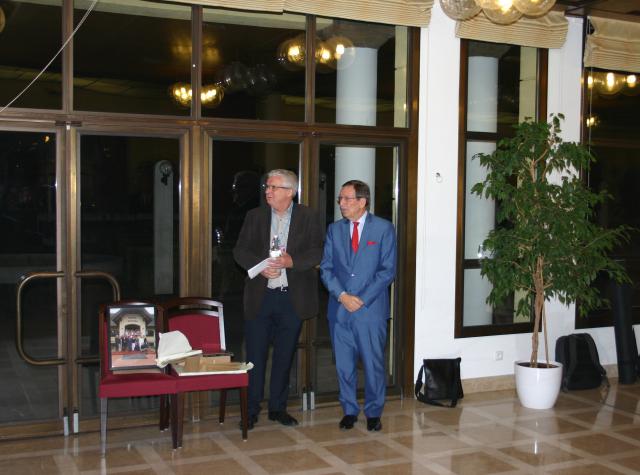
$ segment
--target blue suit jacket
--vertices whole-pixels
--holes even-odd
[[[352,252],[348,219],[342,219],[330,225],[328,229],[324,247],[324,253],[320,267],[322,280],[329,292],[328,317],[330,321],[342,323],[349,318],[360,316],[373,319],[386,319],[390,317],[388,288],[396,276],[396,237],[395,230],[391,222],[368,213],[357,253]],[[337,300],[343,291],[357,296],[365,303],[360,309],[352,314]]]

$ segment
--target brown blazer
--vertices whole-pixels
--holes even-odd
[[[289,294],[299,319],[308,319],[318,315],[318,273],[317,268],[322,256],[324,235],[319,214],[306,206],[294,203],[287,242],[287,253],[291,255],[294,267],[286,269],[287,274]],[[236,262],[246,270],[268,257],[271,234],[271,207],[263,206],[249,211],[246,216],[233,252]],[[267,284],[267,279],[261,274],[252,279],[245,277],[244,300],[244,319],[255,319],[259,311]]]

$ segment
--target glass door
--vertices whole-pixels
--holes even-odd
[[[78,331],[78,404],[81,420],[98,416],[97,382],[99,378],[99,367],[95,358],[98,353],[98,316],[99,306],[114,299],[110,281],[100,278],[102,273],[113,277],[118,283],[122,300],[160,301],[179,295],[180,142],[180,137],[97,134],[84,132],[79,137],[78,185],[79,195],[76,221],[78,225],[79,246],[75,249],[82,278],[77,280],[76,288]],[[158,407],[158,397],[128,399],[115,399],[109,402],[109,416],[120,414],[130,421],[132,415],[139,416]]]
[[[58,140],[55,131],[0,131],[0,324],[0,367],[3,389],[0,393],[0,437],[23,430],[17,426],[30,425],[26,432],[60,432],[63,428],[61,416],[64,396],[63,386],[65,354],[65,324],[58,306],[63,288],[62,281],[56,274],[61,268],[57,251],[58,233],[56,223],[59,210],[57,192],[56,155]],[[31,276],[24,282],[21,311],[23,324],[18,326],[16,298],[18,285],[24,276]]]
[[[235,359],[244,361],[243,336],[243,291],[246,272],[235,263],[232,253],[246,214],[249,210],[264,204],[264,194],[261,189],[266,173],[273,169],[279,168],[293,171],[299,175],[300,153],[300,143],[292,142],[270,142],[260,141],[211,139],[212,199],[212,281],[211,296],[224,304],[225,328],[227,349],[236,355]],[[290,396],[298,394],[302,348],[293,364],[290,379]],[[227,397],[237,397],[232,391]],[[267,388],[270,370],[267,369]],[[293,201],[300,201],[299,194]]]
[[[273,168],[286,168],[299,174],[303,163],[310,163],[311,159],[301,159],[300,143],[211,139],[212,209],[212,284],[211,295],[225,304],[225,327],[229,349],[239,356],[244,355],[243,338],[243,312],[242,301],[245,273],[234,261],[232,252],[247,211],[264,203],[260,187],[266,173]],[[341,184],[350,179],[357,178],[369,183],[372,190],[371,212],[398,225],[397,195],[399,146],[392,145],[365,146],[325,143],[318,146],[318,184],[312,187],[308,177],[300,177],[301,189],[321,212],[325,227],[341,217],[335,200]],[[326,315],[328,294],[320,282],[318,290],[321,304],[319,317],[306,321],[301,334],[298,353],[292,369],[289,394],[291,398],[298,398],[303,409],[312,408],[315,400],[334,402],[337,398],[338,386]],[[395,285],[390,289],[392,306],[387,348],[387,374],[389,387],[397,383],[398,335],[398,322],[395,316]],[[364,388],[364,375],[360,374],[359,388]]]
[[[351,179],[362,180],[370,186],[371,192],[370,212],[392,222],[397,227],[398,156],[399,150],[397,146],[387,145],[370,146],[324,143],[319,145],[319,163],[318,204],[325,221],[325,228],[335,221],[342,219],[339,207],[336,202],[342,184]],[[320,287],[321,314],[314,322],[310,363],[311,364],[312,386],[310,390],[314,398],[335,400],[338,387],[334,358],[329,333],[326,311],[329,294],[321,283]],[[395,371],[397,355],[398,325],[395,309],[395,283],[390,288],[391,316],[389,323],[386,351],[387,385],[391,387],[396,381]],[[358,390],[364,390],[364,373],[358,368]]]
[[[0,438],[75,432],[97,428],[98,400],[98,310],[100,305],[116,298],[159,301],[179,294],[179,244],[181,136],[140,136],[79,133],[74,129],[57,134],[53,131],[0,131],[0,319],[3,329],[0,333],[0,367],[3,377],[4,390],[0,392]],[[130,425],[148,410],[156,410],[157,398],[137,398],[133,400],[115,400],[110,403],[110,415],[126,415],[121,423]]]

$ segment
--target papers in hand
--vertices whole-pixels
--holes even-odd
[[[158,346],[156,363],[158,367],[162,368],[171,363],[183,360],[190,356],[202,354],[202,350],[193,350],[184,334],[178,330],[165,333],[159,333],[160,340]]]
[[[251,268],[247,271],[249,278],[252,279],[255,277],[268,267],[269,263],[269,258],[267,258],[257,264]]]

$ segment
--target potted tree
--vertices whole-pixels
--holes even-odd
[[[593,193],[578,175],[580,170],[587,171],[595,157],[581,144],[565,142],[560,138],[562,114],[552,114],[550,123],[536,122],[530,119],[516,126],[514,137],[501,140],[493,153],[474,156],[487,170],[486,180],[473,185],[472,193],[497,200],[496,227],[490,231],[483,245],[487,258],[481,260],[481,273],[494,285],[486,301],[495,306],[512,295],[516,296],[516,315],[533,315],[532,351],[529,361],[515,363],[516,386],[521,403],[526,407],[545,408],[553,406],[559,392],[562,373],[561,364],[550,362],[546,326],[545,302],[554,298],[567,305],[578,300],[583,314],[603,303],[603,299],[591,284],[599,272],[604,272],[615,282],[629,281],[624,268],[609,256],[610,250],[627,237],[627,228],[604,229],[593,221],[594,207],[608,198],[607,192]],[[539,337],[541,329],[544,333],[545,360],[540,362],[538,355]],[[530,372],[539,384],[522,383],[522,374]],[[525,386],[533,393],[525,395]]]

